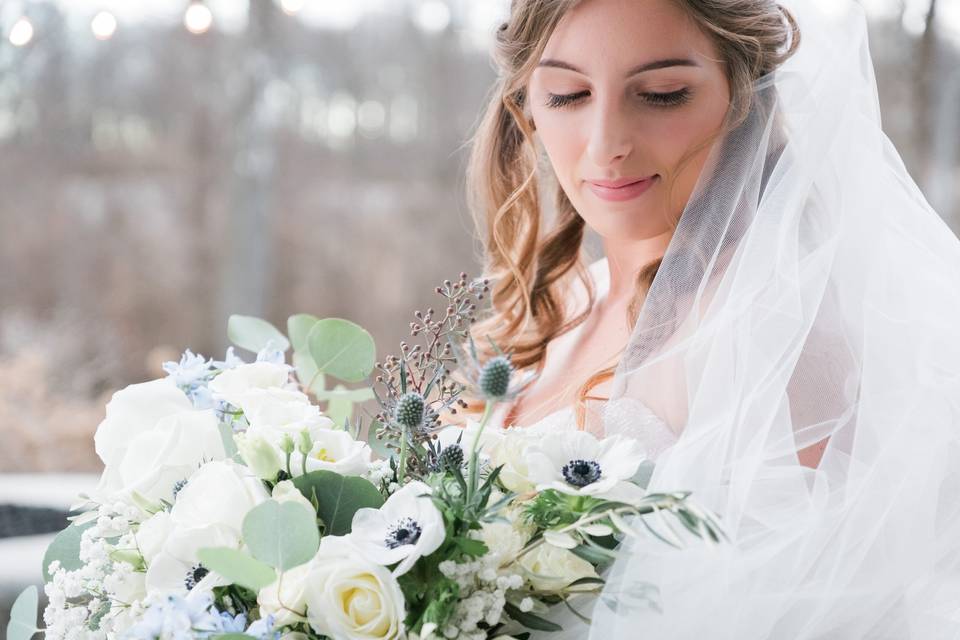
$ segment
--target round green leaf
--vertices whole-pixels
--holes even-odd
[[[285,336],[270,323],[262,319],[250,316],[231,315],[228,321],[228,339],[236,345],[242,348],[255,353],[263,349],[270,343],[276,348],[286,351],[290,345]]]
[[[7,640],[30,640],[38,630],[36,626],[39,598],[37,586],[31,585],[19,594],[12,607],[7,628]]]
[[[236,549],[221,547],[214,548],[203,548],[198,551],[198,559],[205,568],[218,574],[233,583],[257,592],[264,587],[272,583],[276,578],[276,572],[269,566]]]
[[[311,330],[308,337],[309,351],[318,370],[347,382],[360,382],[369,376],[375,366],[375,345],[372,336],[360,326],[352,322],[336,318],[329,318],[318,321]]]
[[[383,497],[374,485],[364,478],[343,476],[331,471],[319,470],[294,478],[293,483],[307,499],[318,505],[318,515],[325,522],[325,535],[343,535],[350,533],[353,516],[359,508],[380,508],[384,503]]]
[[[58,560],[63,568],[69,571],[74,571],[80,569],[84,563],[79,559],[81,535],[83,531],[93,525],[94,520],[81,525],[71,524],[58,534],[51,543],[44,554],[42,572],[44,582],[49,582],[53,579],[48,570],[50,565],[54,560]]]
[[[307,562],[314,557],[319,545],[319,534],[315,519],[301,504],[292,502],[281,503],[274,500],[267,500],[250,511],[244,519],[242,529],[244,540],[255,558],[281,571],[287,570]]]
[[[287,327],[290,341],[295,351],[304,352],[308,351],[307,339],[311,330],[320,319],[315,316],[308,314],[296,314],[288,318]]]
[[[323,374],[319,372],[313,360],[308,351],[295,351],[292,358],[297,377],[301,384],[308,388],[307,390],[317,396],[325,391],[325,378]]]

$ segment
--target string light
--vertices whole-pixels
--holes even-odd
[[[280,4],[283,11],[288,15],[293,15],[299,12],[304,6],[306,0],[281,0]]]
[[[27,45],[32,39],[34,35],[34,29],[32,23],[25,17],[21,17],[14,23],[9,35],[9,41],[13,46],[20,47]]]
[[[191,2],[184,15],[184,24],[187,30],[192,33],[198,35],[205,33],[211,28],[213,20],[213,16],[211,11],[206,5],[199,2]]]
[[[101,11],[95,15],[91,22],[91,29],[95,38],[102,41],[110,39],[115,33],[117,29],[117,21],[113,14],[106,11]]]

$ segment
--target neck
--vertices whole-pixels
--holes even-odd
[[[603,239],[604,252],[607,258],[609,274],[609,285],[606,297],[606,304],[613,305],[629,302],[634,295],[637,275],[641,269],[654,260],[663,256],[673,234],[672,229],[659,235],[639,240],[624,241],[617,239]]]

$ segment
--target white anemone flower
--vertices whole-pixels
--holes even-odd
[[[631,481],[644,457],[644,450],[636,440],[617,435],[599,440],[589,433],[577,430],[561,432],[530,445],[525,453],[529,477],[538,490],[553,489],[573,496],[589,496],[614,500],[631,501],[643,496],[643,491]]]
[[[414,480],[397,491],[379,509],[365,508],[358,510],[353,517],[351,533],[347,536],[352,544],[359,550],[362,556],[377,564],[386,566],[400,562],[392,573],[398,577],[409,571],[417,560],[434,552],[445,540],[445,528],[442,514],[430,498],[430,488],[422,482]]]

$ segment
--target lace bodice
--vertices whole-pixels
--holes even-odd
[[[617,434],[637,440],[645,450],[646,459],[654,460],[664,451],[678,441],[675,432],[656,414],[640,401],[632,398],[622,398],[605,403],[603,410],[603,419],[604,435],[608,436]],[[577,428],[574,407],[566,407],[547,415],[530,425],[503,425],[504,411],[495,413],[490,423],[501,428],[524,428],[546,433]]]

